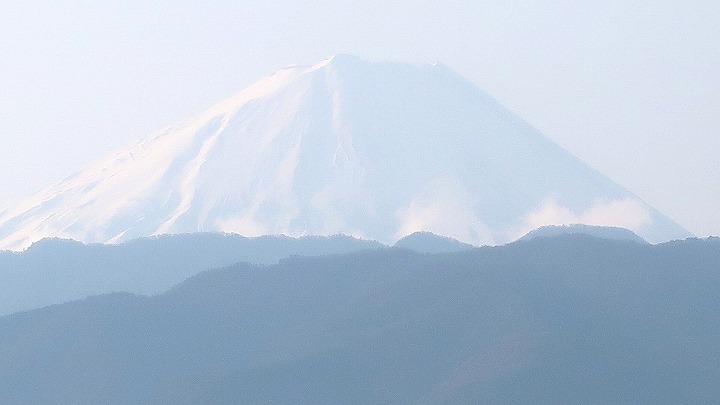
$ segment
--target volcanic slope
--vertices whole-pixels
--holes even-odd
[[[21,249],[44,237],[70,238],[85,242],[120,242],[149,235],[204,231],[221,231],[245,235],[284,234],[291,236],[345,234],[389,243],[416,231],[428,231],[477,245],[507,243],[542,225],[578,223],[627,227],[652,243],[691,236],[686,230],[567,152],[469,82],[442,65],[416,65],[396,63],[372,63],[341,54],[312,66],[286,67],[193,118],[154,133],[146,139],[0,212],[0,249]]]

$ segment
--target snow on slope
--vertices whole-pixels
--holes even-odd
[[[167,128],[0,213],[0,248],[21,249],[46,236],[70,238],[86,242],[115,242],[156,234],[203,231],[224,231],[246,235],[277,234],[298,235],[343,233],[389,243],[415,231],[429,231],[477,245],[510,242],[538,226],[578,223],[627,227],[652,242],[686,237],[691,234],[619,186],[570,155],[476,87],[441,65],[421,66],[393,63],[369,63],[350,56],[339,55],[309,67],[288,67],[246,89],[192,119]]]

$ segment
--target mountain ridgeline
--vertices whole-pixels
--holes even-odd
[[[268,236],[249,238],[234,234],[196,233],[143,238],[117,245],[85,244],[76,241],[50,238],[36,243],[23,252],[0,251],[0,315],[80,299],[92,295],[121,291],[144,295],[163,293],[174,285],[201,271],[246,262],[253,264],[274,264],[279,260],[293,255],[306,256],[320,256],[388,247],[378,242],[358,239],[345,235],[300,237]],[[397,241],[393,246],[423,253],[441,253],[467,250],[475,247],[451,238],[426,232],[416,232]],[[632,232],[613,229],[607,230],[597,227],[575,228],[578,234],[591,229],[594,236],[623,239]]]
[[[241,262],[256,264],[272,264],[283,258],[294,255],[313,256],[337,254],[384,247],[381,243],[344,236],[291,238],[284,236],[267,236],[250,238],[229,234],[206,233],[197,234],[168,235],[151,238],[142,238],[118,245],[86,244],[70,240],[46,239],[34,244],[23,252],[0,252],[0,315],[70,301],[93,295],[118,291],[149,295],[165,292],[172,286],[201,271],[230,265]]]
[[[720,402],[720,299],[720,239],[691,239],[654,245],[574,234],[434,255],[387,248],[320,257],[289,257],[271,265],[240,264],[199,273],[162,294],[150,297],[117,292],[0,318],[0,403],[604,403],[667,404]]]

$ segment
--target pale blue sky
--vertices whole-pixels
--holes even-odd
[[[336,53],[350,53],[373,61],[392,60],[422,63],[440,61],[469,79],[570,151],[700,236],[720,235],[720,22],[720,4],[714,1],[454,1],[445,2],[393,1],[243,1],[189,2],[176,0],[147,2],[41,1],[1,2],[0,8],[0,207],[58,181],[104,155],[163,126],[192,115],[285,65],[314,63]]]

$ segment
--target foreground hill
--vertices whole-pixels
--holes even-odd
[[[167,291],[170,287],[203,270],[227,266],[240,262],[259,264],[272,264],[283,258],[293,255],[315,256],[350,252],[367,249],[376,249],[384,246],[376,242],[361,240],[346,236],[292,238],[283,236],[269,236],[248,238],[237,235],[204,233],[198,234],[169,235],[160,237],[138,239],[120,245],[84,244],[70,240],[48,239],[39,242],[22,252],[0,251],[0,315],[83,298],[91,295],[120,291],[141,294],[157,294]]]
[[[461,242],[455,239],[438,235],[428,232],[416,232],[398,240],[393,246],[396,247],[409,249],[421,253],[443,253],[456,252],[475,248],[475,246]]]
[[[689,240],[656,245],[598,239],[583,235],[565,235],[495,247],[435,255],[419,254],[403,249],[379,250],[316,258],[291,257],[271,266],[241,265],[200,273],[159,296],[145,297],[127,294],[110,294],[0,318],[0,403],[581,403],[717,403],[720,399],[720,300],[720,242],[716,240]]]
[[[599,238],[606,239],[632,241],[638,243],[649,243],[629,229],[616,227],[604,226],[596,226],[581,224],[569,224],[571,225],[559,226],[550,225],[540,227],[528,233],[518,240],[529,240],[540,237],[553,237],[566,234],[584,234]]]

